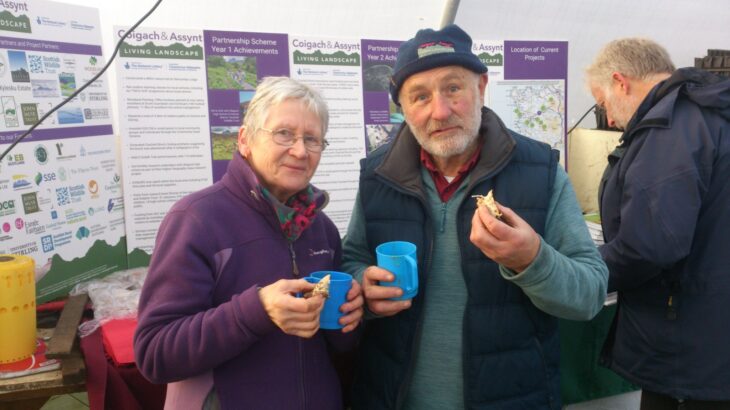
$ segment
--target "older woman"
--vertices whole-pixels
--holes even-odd
[[[212,186],[185,197],[173,206],[160,226],[155,249],[140,301],[138,330],[135,335],[135,354],[140,371],[153,382],[169,384],[165,408],[184,409],[218,408],[275,409],[284,408],[333,409],[342,407],[340,385],[328,355],[328,346],[339,352],[355,346],[354,330],[361,319],[363,301],[359,285],[355,281],[341,310],[343,330],[319,331],[319,314],[324,304],[322,297],[297,298],[295,294],[311,290],[314,286],[301,278],[311,272],[339,267],[342,247],[336,226],[321,211],[327,202],[327,194],[309,184],[327,144],[324,138],[328,123],[328,110],[321,96],[310,87],[288,78],[266,78],[258,87],[238,135],[238,148],[223,178]]]

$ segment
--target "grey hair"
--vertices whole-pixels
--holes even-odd
[[[612,41],[605,45],[599,52],[592,64],[585,69],[586,77],[586,82],[590,87],[591,83],[605,88],[610,84],[612,73],[617,72],[623,75],[640,80],[651,80],[655,75],[671,73],[676,70],[666,49],[652,40],[641,38],[624,38]]]
[[[263,126],[268,117],[270,108],[287,100],[296,100],[302,102],[304,107],[319,117],[323,138],[328,129],[329,115],[327,104],[319,92],[310,86],[288,77],[265,77],[258,85],[254,96],[249,103],[242,125],[248,130],[255,131]]]

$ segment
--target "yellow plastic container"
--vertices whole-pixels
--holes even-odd
[[[36,319],[34,261],[30,256],[0,254],[0,364],[11,363],[28,358],[33,354],[36,346]]]

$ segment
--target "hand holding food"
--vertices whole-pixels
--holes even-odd
[[[306,299],[295,296],[299,293],[312,289],[313,285],[302,279],[286,280],[282,279],[270,285],[260,288],[258,292],[261,303],[270,319],[285,333],[292,335],[308,338],[313,336],[319,328],[319,317],[324,304],[324,298],[312,298]]]
[[[478,205],[484,205],[484,209],[478,206],[474,214],[470,236],[470,241],[476,246],[490,259],[518,273],[526,269],[532,262],[538,254],[541,242],[539,236],[528,223],[510,208],[500,204],[498,208],[491,189],[486,196],[476,195]],[[486,217],[488,212],[492,217]]]
[[[493,195],[493,190],[490,190],[486,196],[478,195],[472,196],[475,197],[477,202],[477,206],[486,206],[491,215],[498,219],[502,218],[502,214],[497,205]]]
[[[329,296],[330,274],[323,276],[315,286],[312,291],[304,294],[304,298],[308,298],[313,296],[322,295],[326,300]]]

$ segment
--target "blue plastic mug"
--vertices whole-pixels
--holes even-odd
[[[340,329],[344,327],[338,323],[343,314],[340,310],[341,305],[347,301],[347,294],[352,286],[352,276],[346,273],[335,271],[317,271],[312,273],[304,279],[311,283],[318,283],[322,278],[328,274],[330,275],[329,297],[325,301],[324,306],[320,314],[320,328],[325,329]]]
[[[418,289],[417,249],[416,245],[410,242],[398,241],[382,243],[376,248],[377,260],[377,265],[382,268],[392,272],[395,278],[392,282],[381,282],[380,286],[395,286],[400,287],[403,291],[403,296],[390,299],[393,300],[404,300],[411,299],[417,295]]]

